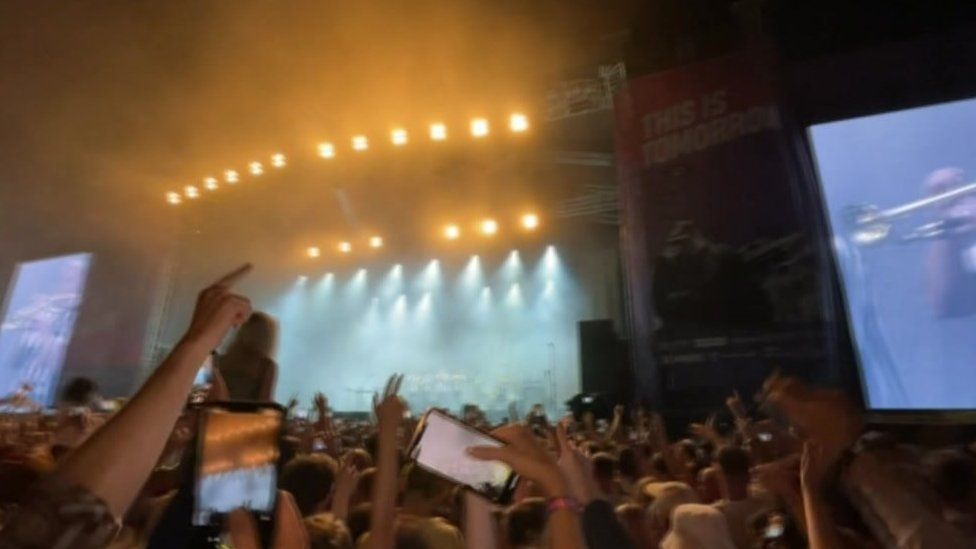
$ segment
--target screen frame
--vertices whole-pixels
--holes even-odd
[[[78,289],[79,297],[77,309],[72,323],[71,334],[65,345],[63,359],[56,376],[52,381],[48,402],[40,403],[46,406],[50,406],[57,400],[64,377],[64,371],[68,361],[83,308],[90,281],[95,264],[95,254],[91,252],[79,251],[77,252],[38,257],[23,260],[16,263],[8,280],[0,307],[0,325],[5,321],[24,268],[30,264],[60,260],[71,258],[77,258],[85,261],[85,271]]]
[[[197,416],[197,439],[194,450],[195,454],[191,487],[193,498],[191,517],[191,527],[208,531],[222,524],[222,518],[226,513],[212,512],[209,524],[199,525],[194,523],[199,503],[198,492],[200,477],[200,470],[204,462],[205,418],[209,409],[217,409],[231,413],[243,413],[252,414],[265,410],[273,410],[279,414],[280,420],[277,436],[278,454],[277,458],[273,463],[275,470],[275,484],[272,494],[272,506],[269,512],[249,510],[252,515],[256,517],[263,538],[273,530],[275,511],[277,504],[278,480],[283,464],[284,455],[281,451],[281,442],[286,429],[287,418],[285,408],[276,402],[225,401],[203,402],[192,406]]]
[[[847,288],[841,273],[833,243],[835,231],[830,218],[820,166],[812,137],[814,127],[864,118],[913,110],[976,99],[976,89],[969,96],[945,98],[941,100],[862,111],[841,117],[830,117],[809,122],[804,126],[802,134],[813,173],[813,185],[815,189],[819,232],[826,241],[825,248],[833,285],[842,310],[843,332],[846,337],[851,358],[854,364],[865,421],[870,424],[896,424],[919,425],[929,424],[956,425],[976,423],[976,408],[876,408],[871,406],[864,374],[864,365],[853,328]]]

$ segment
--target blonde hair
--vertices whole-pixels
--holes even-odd
[[[274,318],[263,312],[255,311],[247,320],[238,331],[228,348],[227,355],[240,353],[259,356],[273,359],[277,348],[278,323]]]

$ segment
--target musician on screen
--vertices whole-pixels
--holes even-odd
[[[954,318],[976,314],[976,193],[967,193],[934,207],[940,229],[931,239],[925,263],[927,284],[936,316],[940,318]],[[967,183],[964,171],[958,168],[949,167],[938,169],[930,173],[924,182],[924,192],[929,196],[941,195],[959,188]]]

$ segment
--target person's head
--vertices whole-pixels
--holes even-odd
[[[450,482],[414,464],[409,464],[403,468],[403,500],[404,506],[411,506],[415,511],[431,511],[450,502],[453,487]]]
[[[507,508],[503,516],[503,520],[505,536],[509,546],[515,549],[523,547],[542,547],[547,519],[547,509],[545,500],[541,498],[527,498]]]
[[[944,449],[929,454],[925,460],[929,476],[933,486],[946,506],[958,510],[971,512],[976,511],[976,458],[962,450],[950,449]]]
[[[350,532],[353,542],[357,542],[361,536],[370,530],[371,510],[371,504],[367,502],[351,507],[346,523]]]
[[[712,506],[700,504],[683,504],[674,509],[671,520],[671,528],[660,544],[661,549],[735,549],[727,523],[723,514]]]
[[[592,461],[592,473],[595,481],[602,485],[611,483],[616,479],[617,465],[617,459],[609,453],[601,452],[593,456]]]
[[[634,503],[625,503],[618,506],[615,511],[617,519],[627,532],[633,542],[634,547],[651,547],[653,544],[645,517],[645,510],[640,504]]]
[[[406,518],[401,518],[396,524],[394,543],[394,549],[434,549],[425,537],[421,526],[417,521]]]
[[[723,498],[733,500],[744,499],[747,495],[748,488],[750,481],[750,459],[748,453],[741,448],[726,446],[719,450],[716,457],[719,485]]]
[[[667,465],[667,461],[662,453],[656,451],[651,458],[651,474],[657,481],[667,481],[672,479],[673,477]]]
[[[962,169],[954,167],[944,167],[932,171],[926,178],[923,185],[926,193],[930,195],[944,193],[960,186],[966,183],[965,173]]]
[[[274,318],[264,312],[256,311],[245,322],[238,331],[229,348],[264,357],[272,358],[276,352],[278,327]]]
[[[304,518],[304,523],[309,539],[311,549],[352,549],[353,543],[349,530],[343,523],[330,513],[319,513]]]
[[[369,502],[371,499],[373,483],[376,475],[376,467],[371,467],[362,472],[356,484],[356,488],[351,497],[351,505],[355,505],[360,503]]]
[[[682,482],[670,481],[672,482],[652,483],[644,487],[644,492],[651,502],[647,509],[648,518],[652,527],[660,533],[666,532],[670,526],[670,518],[673,510],[680,505],[690,503],[698,503],[699,499],[696,492],[686,484]]]
[[[631,481],[635,481],[641,475],[637,451],[631,447],[626,447],[621,450],[619,454],[618,463],[619,471],[621,476]]]
[[[282,470],[279,483],[280,488],[291,493],[303,516],[307,517],[316,513],[320,504],[325,501],[330,494],[335,477],[337,468],[335,461],[331,457],[321,454],[301,455],[290,461]]]
[[[373,460],[371,455],[365,450],[361,448],[356,448],[348,452],[352,464],[357,471],[364,471],[373,467]]]
[[[62,391],[61,400],[63,404],[70,406],[90,406],[95,402],[98,396],[98,385],[91,379],[84,377],[75,377],[69,381]]]

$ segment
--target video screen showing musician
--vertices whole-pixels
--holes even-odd
[[[868,403],[874,409],[976,409],[976,393],[969,389],[976,381],[976,149],[976,100],[967,100],[813,126],[811,133],[824,198],[830,219],[836,258]]]
[[[81,300],[90,257],[86,253],[80,255],[49,259],[21,264],[12,280],[6,303],[6,313],[0,328],[0,395],[9,395],[25,384],[32,388],[30,396],[36,402],[49,405],[63,364]]]

